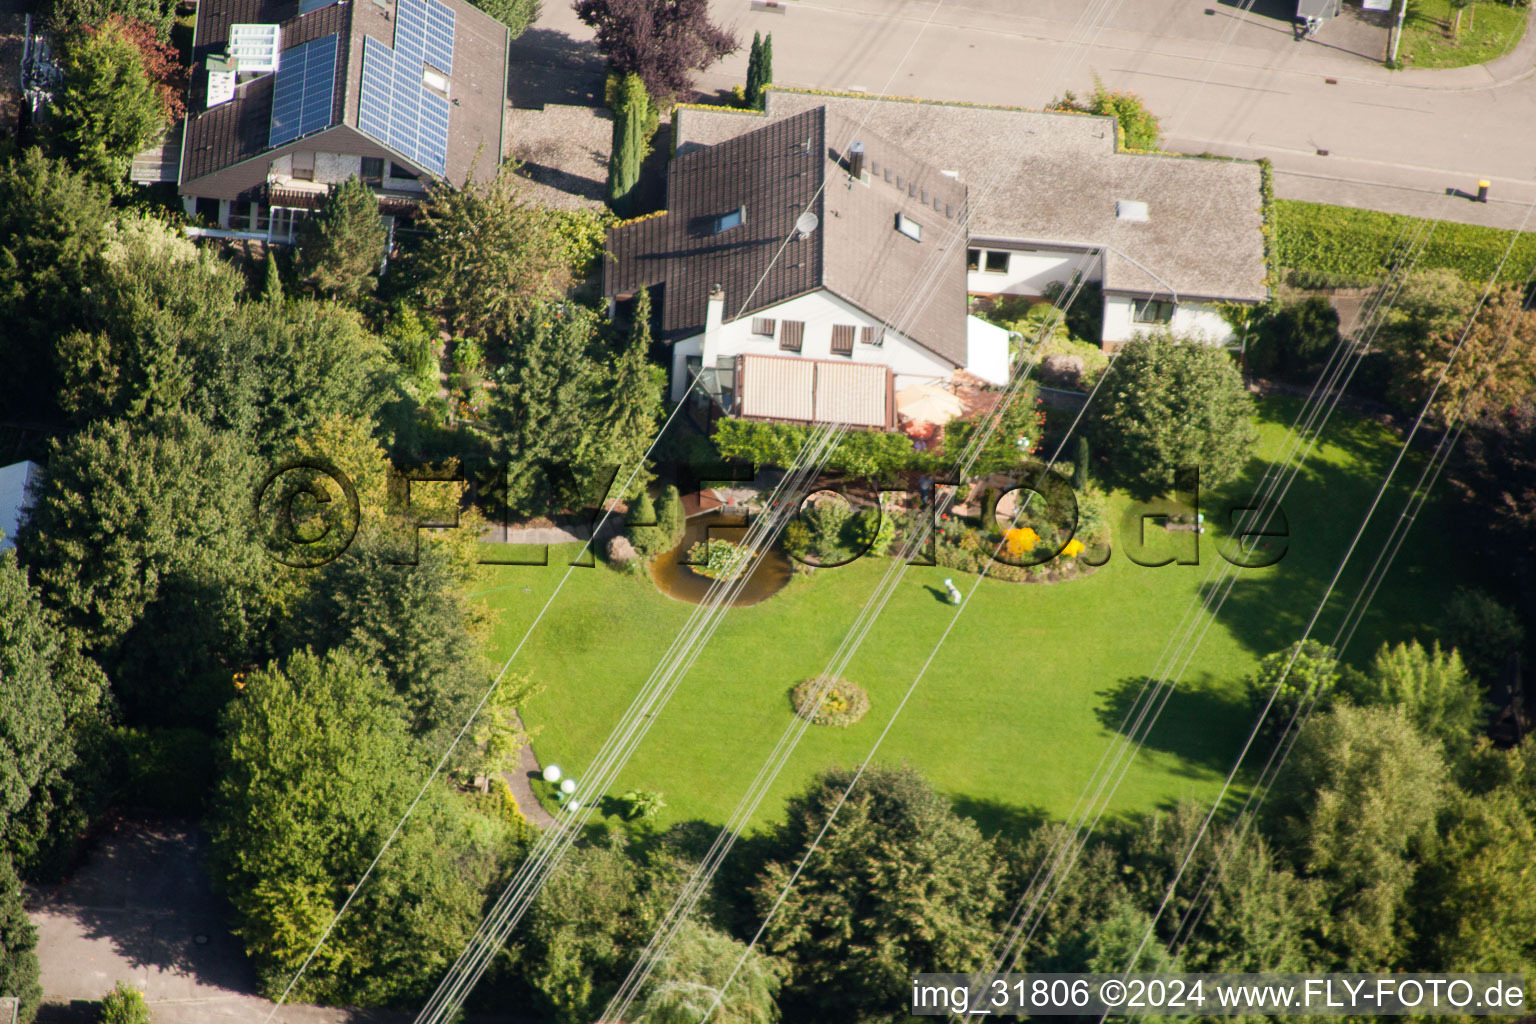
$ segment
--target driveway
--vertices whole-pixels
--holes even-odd
[[[1251,10],[1213,0],[1122,0],[1099,26],[1077,23],[1088,5],[1068,0],[785,0],[779,14],[739,0],[713,0],[714,17],[749,42],[754,31],[773,32],[776,81],[784,85],[1039,107],[1068,90],[1087,91],[1097,73],[1109,87],[1136,90],[1162,119],[1170,149],[1274,160],[1280,195],[1517,227],[1536,196],[1536,133],[1519,129],[1536,121],[1536,31],[1529,31],[1516,51],[1486,66],[1442,71],[1390,71],[1375,62],[1373,27],[1344,19],[1325,26],[1313,40],[1295,40],[1281,0],[1256,0]],[[702,75],[699,88],[712,94],[745,80],[745,48]],[[539,25],[577,43],[590,37],[562,0],[551,0]],[[1492,180],[1491,202],[1480,205],[1448,194],[1448,190],[1475,191],[1478,179]]]
[[[200,1024],[224,1022],[265,1022],[273,1004],[254,994],[254,978],[237,940],[227,931],[225,903],[211,889],[204,864],[209,847],[205,835],[186,823],[123,823],[101,838],[74,876],[28,909],[39,934],[38,951],[46,1003],[37,1020],[43,1024],[96,1020],[93,1005],[121,980],[143,990],[159,1024]],[[412,1015],[371,1013],[304,1006],[284,1007],[274,1019],[289,1024],[407,1024]]]

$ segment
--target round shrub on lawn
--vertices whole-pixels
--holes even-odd
[[[805,680],[792,690],[792,703],[797,714],[815,724],[842,727],[850,726],[860,720],[869,709],[870,702],[866,691],[857,684],[835,676],[819,702],[815,699],[818,690],[826,679],[820,676]]]

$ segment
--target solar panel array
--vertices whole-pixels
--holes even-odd
[[[403,154],[423,168],[439,175],[445,175],[450,108],[448,100],[423,86],[424,64],[429,64],[451,75],[454,37],[454,12],[436,0],[397,0],[393,49],[371,37],[365,37],[358,124],[361,130]]]
[[[279,146],[331,125],[340,34],[333,34],[282,51],[275,77],[268,146]]]
[[[451,76],[455,26],[454,11],[435,0],[398,0],[394,48],[396,53],[414,60],[423,59],[446,74]]]

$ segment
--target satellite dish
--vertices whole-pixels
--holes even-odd
[[[812,212],[807,211],[799,216],[796,222],[796,228],[802,237],[807,236],[816,231],[819,225],[819,218]]]

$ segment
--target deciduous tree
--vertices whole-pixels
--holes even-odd
[[[138,46],[126,33],[123,22],[110,19],[99,28],[80,26],[64,34],[58,54],[62,81],[52,107],[54,129],[64,154],[94,179],[115,188],[124,188],[132,156],[155,140],[169,124],[160,84],[151,76]]]
[[[76,323],[82,296],[90,296],[99,275],[98,257],[104,244],[103,227],[111,216],[108,194],[102,186],[60,160],[51,159],[34,147],[0,162],[0,323],[0,360],[8,370],[0,379],[0,413],[9,418],[36,417],[53,414],[57,383],[52,352],[55,339]]]
[[[1147,109],[1143,100],[1133,92],[1108,89],[1096,76],[1094,91],[1084,100],[1079,100],[1070,90],[1047,109],[1074,111],[1117,118],[1124,147],[1131,150],[1154,151],[1161,149],[1162,138],[1159,119]]]
[[[175,3],[164,0],[52,0],[47,8],[48,24],[53,31],[60,32],[82,25],[99,25],[115,15],[130,21],[138,21],[152,26],[159,41],[168,43],[175,18]]]
[[[1259,735],[1263,741],[1272,741],[1288,728],[1305,704],[1320,709],[1328,706],[1342,674],[1335,650],[1318,641],[1308,639],[1266,656],[1260,662],[1257,670],[1244,681],[1250,708],[1255,716],[1266,711]]]
[[[577,1024],[597,1019],[673,900],[684,877],[682,864],[667,857],[648,862],[631,857],[621,845],[595,845],[575,851],[550,875],[528,915],[527,923],[513,955],[521,975],[539,996],[548,1016],[558,1024]]]
[[[1437,641],[1428,649],[1416,641],[1391,646],[1381,645],[1368,670],[1350,690],[1359,703],[1402,708],[1415,728],[1426,737],[1440,742],[1452,763],[1464,757],[1485,726],[1487,709],[1482,688],[1468,673],[1457,651],[1442,651]]]
[[[1216,485],[1235,478],[1246,464],[1258,436],[1250,421],[1254,404],[1230,355],[1222,349],[1160,331],[1132,339],[1115,358],[1104,386],[1103,406],[1095,413],[1096,441],[1121,479],[1135,488],[1161,494],[1173,485],[1176,471],[1183,466],[1198,466],[1202,485]]]
[[[876,765],[869,767],[813,850],[810,846],[854,778],[853,769],[829,769],[787,804],[785,820],[774,835],[778,856],[768,864],[754,891],[758,912],[765,915],[780,897],[803,855],[810,859],[763,933],[765,947],[791,964],[782,1000],[788,1019],[811,1017],[825,1022],[896,1019],[903,1014],[912,972],[987,970],[994,934],[990,922],[999,905],[994,851],[969,820],[958,817],[945,799],[912,769]]]
[[[1415,893],[1414,902],[1420,913],[1417,932],[1421,937],[1420,962],[1440,970],[1530,973],[1536,966],[1536,871],[1531,868],[1530,850],[1536,845],[1536,825],[1515,791],[1507,789],[1459,799],[1452,806],[1442,840]]]
[[[1442,634],[1448,645],[1456,648],[1471,673],[1485,683],[1492,683],[1504,669],[1507,659],[1519,649],[1526,635],[1520,617],[1484,591],[1469,587],[1459,587],[1452,594],[1445,608]]]
[[[656,969],[646,993],[636,1012],[635,1024],[693,1024],[706,1018],[724,1024],[775,1024],[781,1019],[775,1002],[785,971],[783,964],[755,949],[746,953],[744,944],[694,919],[683,923]]]
[[[505,339],[525,313],[539,301],[559,297],[571,281],[573,254],[558,214],[521,198],[513,164],[506,163],[489,183],[468,182],[462,190],[436,185],[421,220],[426,236],[411,268],[421,284],[421,294],[459,332],[478,337]]]
[[[664,109],[691,91],[695,74],[739,48],[736,38],[709,21],[708,0],[575,0],[573,7],[581,21],[596,29],[598,46],[615,74],[637,74],[658,106]]]
[[[1501,411],[1528,400],[1536,393],[1536,310],[1524,309],[1521,288],[1514,284],[1502,286],[1487,299],[1468,328],[1463,324],[1442,328],[1433,338],[1413,374],[1420,402],[1434,390],[1433,410],[1444,422],[1462,418],[1475,419],[1487,413]]]
[[[65,631],[17,566],[15,550],[0,551],[0,863],[34,860],[53,834],[77,828],[82,810],[75,776],[84,748],[97,741],[106,722],[109,698],[106,678],[97,665],[81,651],[78,639]]]
[[[508,27],[510,38],[517,38],[539,19],[541,11],[541,0],[473,0],[476,6]]]
[[[43,995],[40,980],[40,966],[35,950],[38,936],[25,911],[23,890],[9,858],[0,852],[0,994],[17,997],[19,1004],[19,1024],[31,1024]]]
[[[1536,398],[1503,410],[1490,412],[1469,423],[1454,453],[1449,475],[1452,486],[1462,500],[1461,509],[1486,543],[1483,547],[1515,565],[1531,566],[1536,555]]]
[[[426,771],[422,756],[407,737],[404,715],[389,684],[364,659],[339,650],[322,657],[303,651],[251,675],[227,714],[216,820],[213,829],[217,876],[235,909],[237,928],[267,993],[281,992],[352,889],[419,788]],[[424,996],[475,928],[481,902],[480,889],[494,863],[496,851],[475,848],[446,787],[434,784],[294,991],[294,998],[367,1005]]]
[[[1358,708],[1345,704],[1310,719],[1301,732],[1271,797],[1269,829],[1275,843],[1301,874],[1321,881],[1324,911],[1314,925],[1333,962],[1327,969],[1378,970],[1394,963],[1412,943],[1407,898],[1414,876],[1416,858],[1433,837],[1436,818],[1447,797],[1445,764],[1439,751],[1414,729],[1403,709]]]

